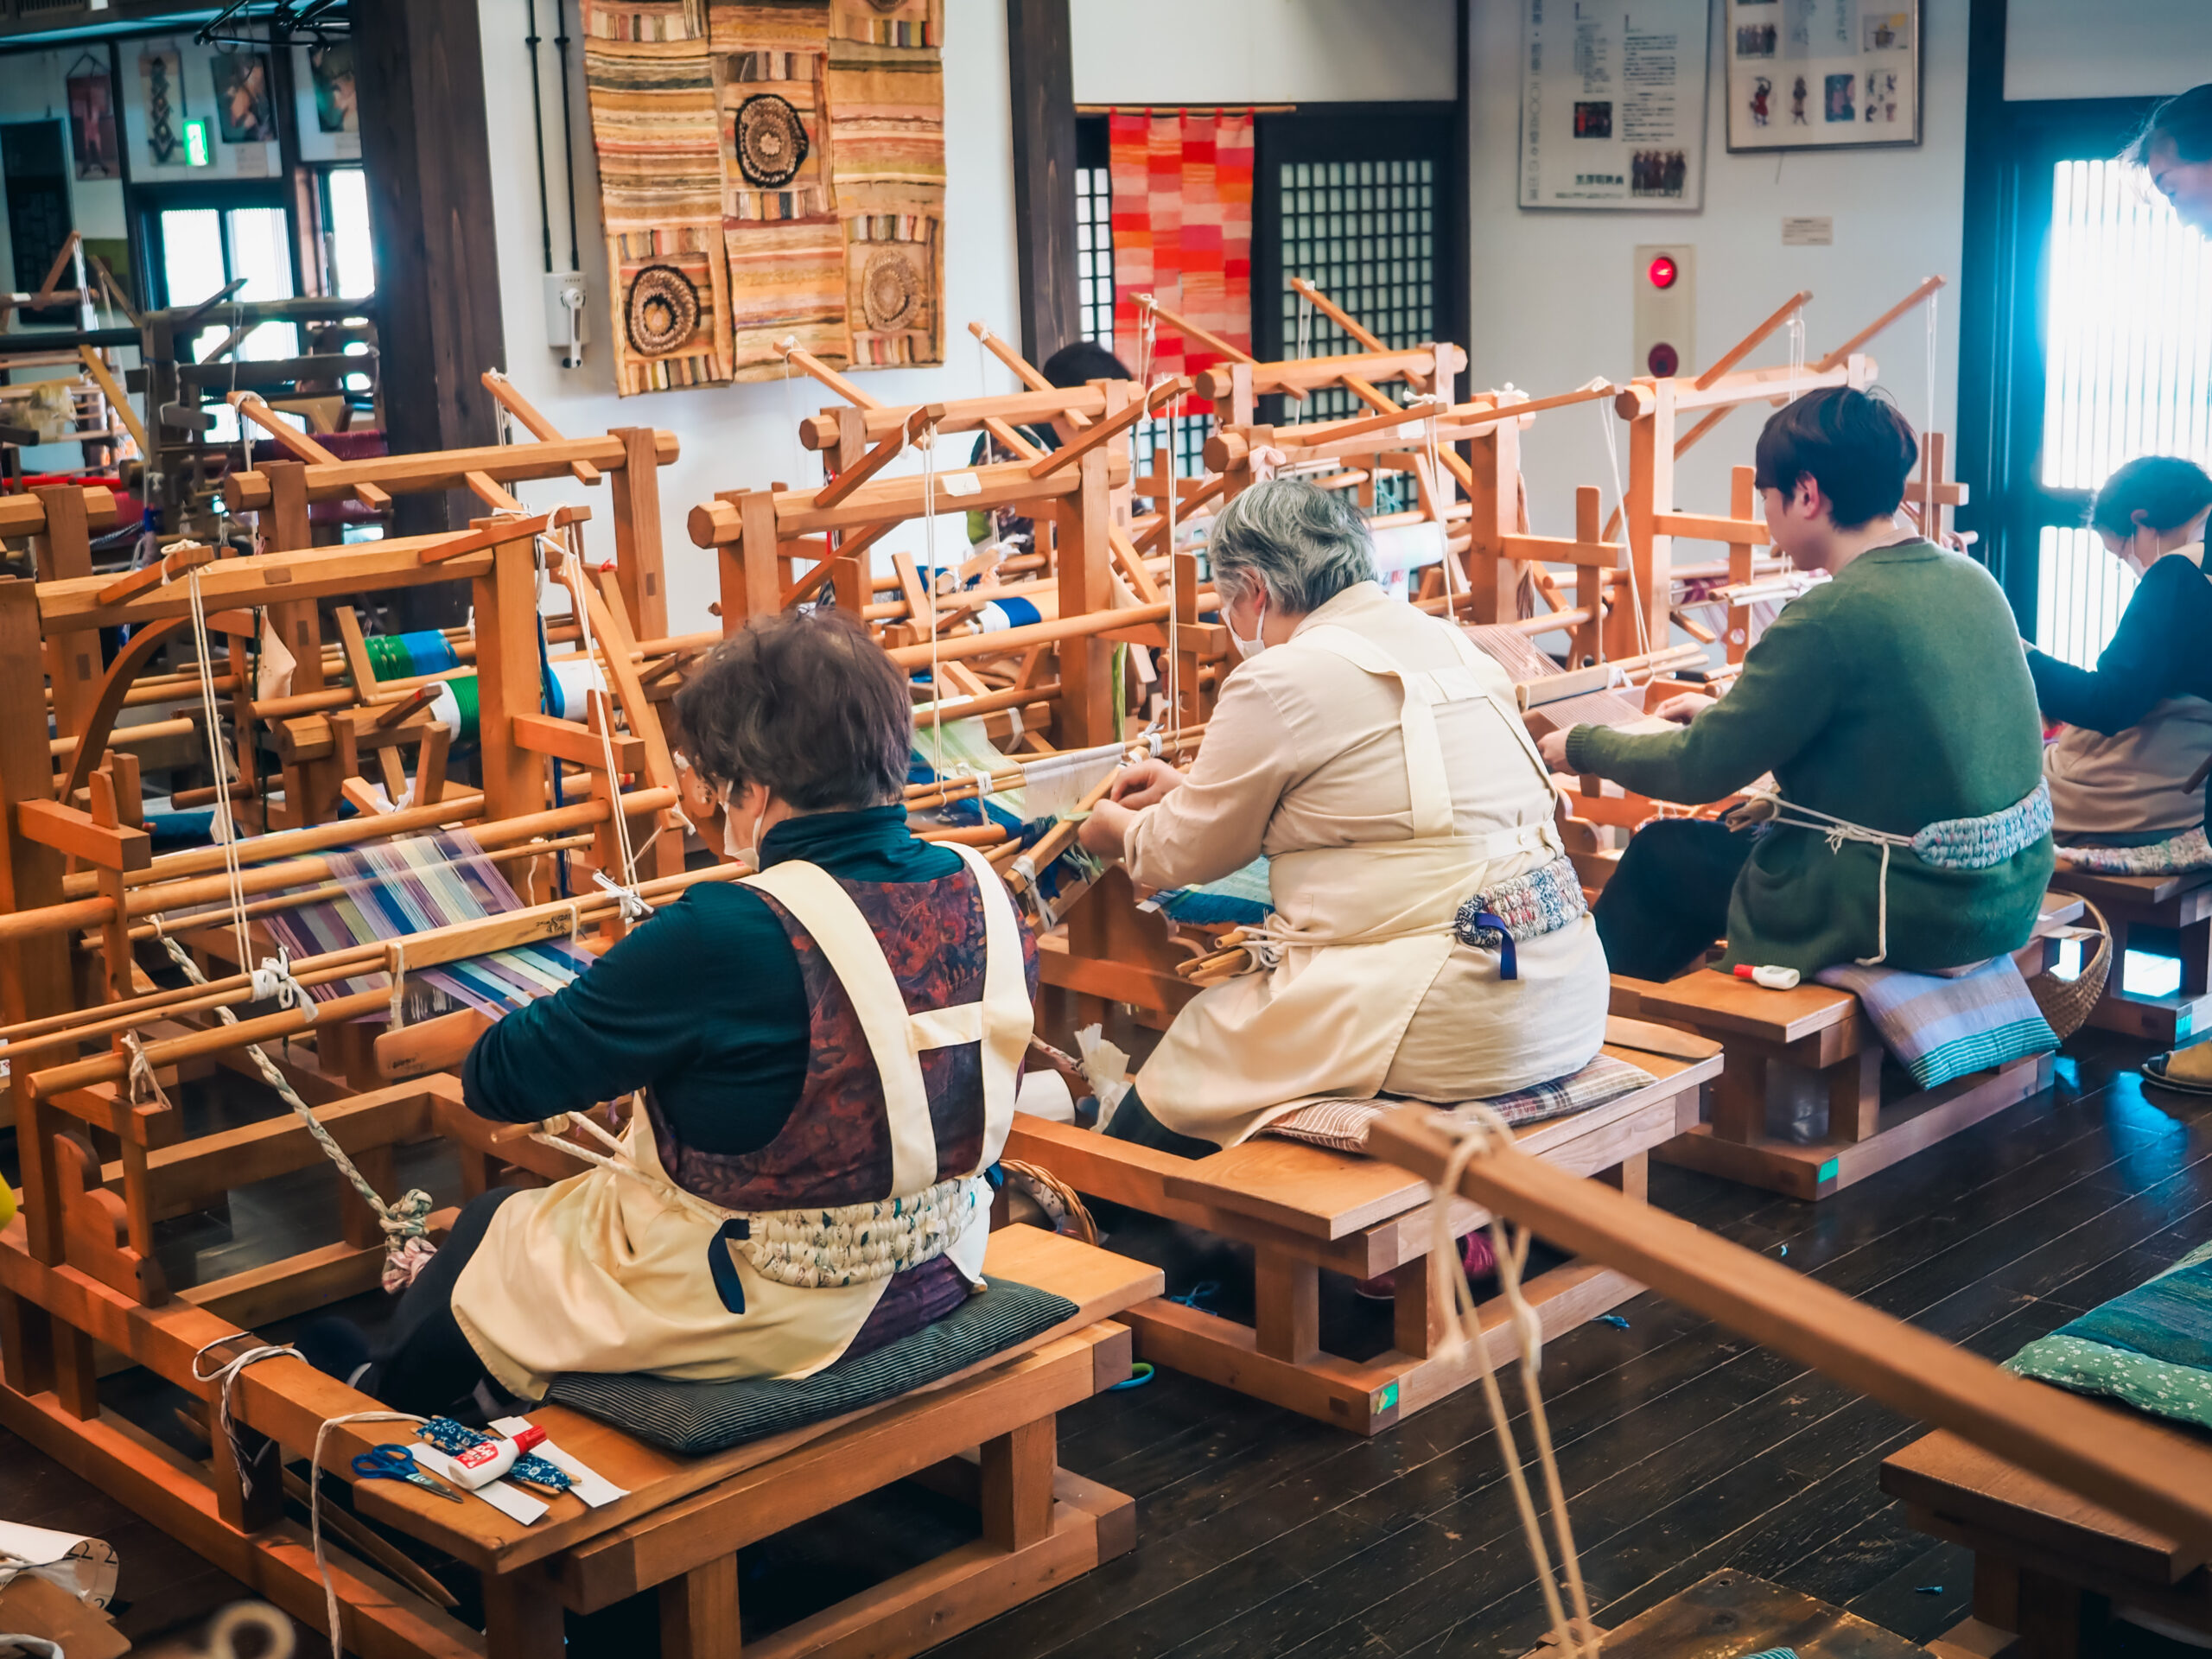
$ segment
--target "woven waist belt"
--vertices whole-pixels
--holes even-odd
[[[1497,950],[1500,957],[1500,978],[1510,981],[1517,978],[1516,944],[1569,926],[1588,912],[1588,906],[1573,860],[1563,855],[1536,869],[1500,883],[1467,899],[1457,912],[1452,930],[1457,941],[1471,948]]]

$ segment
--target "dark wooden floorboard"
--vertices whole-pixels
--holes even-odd
[[[1365,1441],[1185,1376],[1163,1372],[1147,1386],[1107,1395],[1062,1417],[1061,1460],[1138,1500],[1135,1551],[938,1649],[950,1659],[1052,1655],[1071,1659],[1254,1659],[1274,1655],[1520,1656],[1547,1622],[1487,1414],[1471,1392]],[[1832,1601],[1916,1641],[1931,1639],[1966,1614],[1972,1586],[1966,1555],[1914,1533],[1875,1484],[1879,1461],[1916,1431],[1900,1419],[1677,1306],[1645,1294],[1621,1308],[1626,1327],[1592,1324],[1550,1344],[1543,1372],[1547,1408],[1596,1618],[1613,1625],[1725,1567],[1753,1573]],[[1652,1201],[1847,1293],[1996,1359],[2133,1286],[2212,1235],[2212,1108],[2146,1094],[2135,1071],[2143,1046],[2094,1033],[2070,1043],[2052,1090],[1820,1205],[1807,1205],[1680,1169],[1654,1168]],[[124,1626],[141,1638],[197,1621],[241,1591],[186,1550],[23,1445],[0,1434],[0,1516],[99,1533],[123,1551]],[[162,1254],[181,1281],[246,1266],[328,1224],[331,1179],[320,1168],[240,1192],[224,1208],[163,1224]],[[1205,1306],[1238,1317],[1250,1306],[1249,1257],[1136,1217],[1107,1242],[1164,1267],[1174,1294],[1205,1285]],[[792,1536],[746,1560],[750,1613],[798,1613],[852,1585],[855,1557],[838,1540]],[[1329,1281],[1323,1306],[1328,1341],[1355,1356],[1388,1343],[1388,1314]],[[651,1617],[624,1615],[571,1636],[575,1650],[637,1652],[650,1643]],[[445,1188],[450,1172],[410,1158],[407,1178]],[[851,1522],[914,1532],[912,1513]],[[1510,1389],[1513,1425],[1527,1451],[1525,1409]],[[880,1536],[867,1573],[896,1566]]]

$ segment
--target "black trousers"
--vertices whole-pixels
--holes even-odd
[[[1160,1123],[1144,1105],[1133,1086],[1121,1103],[1105,1132],[1109,1138],[1186,1158],[1206,1158],[1222,1149],[1211,1141],[1180,1135]]]
[[[489,1190],[464,1206],[446,1241],[402,1296],[393,1316],[373,1344],[371,1370],[361,1379],[362,1390],[396,1409],[427,1415],[453,1414],[490,1377],[452,1313],[451,1300],[461,1273],[484,1238],[496,1209],[523,1189],[503,1187]]]
[[[1706,820],[1668,819],[1649,823],[1635,834],[1592,912],[1612,972],[1646,980],[1666,981],[1697,964],[1708,947],[1726,932],[1732,890],[1753,848],[1753,836]]]

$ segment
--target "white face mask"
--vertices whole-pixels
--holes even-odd
[[[752,839],[741,842],[734,804],[726,798],[722,804],[725,824],[724,849],[728,855],[741,861],[755,872],[761,868],[758,843],[759,819],[757,815],[745,832]]]
[[[1237,633],[1224,606],[1222,612],[1223,622],[1228,626],[1233,644],[1241,659],[1249,659],[1256,657],[1267,648],[1267,643],[1262,636],[1265,609],[1265,601],[1263,597],[1255,612],[1253,637],[1248,639]]]

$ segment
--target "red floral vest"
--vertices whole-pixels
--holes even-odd
[[[751,1154],[713,1154],[685,1146],[647,1095],[647,1106],[663,1168],[683,1188],[728,1210],[759,1211],[872,1202],[891,1196],[893,1152],[880,1078],[851,1000],[809,933],[783,906],[763,892],[794,949],[810,1005],[810,1058],[799,1100],[780,1134]],[[882,950],[910,1014],[975,1001],[983,995],[986,924],[974,874],[965,864],[955,873],[928,882],[871,883],[833,878],[861,912]],[[979,1043],[925,1050],[920,1058],[942,1179],[974,1170],[981,1156],[985,1119]],[[1036,944],[1027,926],[1020,927],[1026,984],[1033,999],[1039,979]]]

